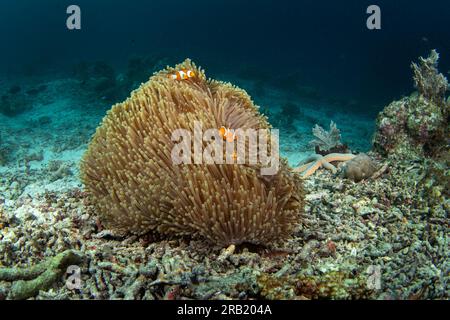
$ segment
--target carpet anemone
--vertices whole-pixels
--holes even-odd
[[[101,220],[107,227],[118,231],[139,234],[155,232],[163,236],[185,236],[205,238],[215,244],[226,246],[231,244],[250,243],[268,245],[286,240],[299,222],[304,203],[303,189],[300,177],[291,171],[285,161],[281,160],[277,174],[263,177],[260,164],[173,164],[171,154],[176,142],[172,141],[172,133],[179,128],[193,131],[195,122],[200,122],[204,128],[214,128],[271,129],[270,125],[254,104],[246,92],[230,84],[206,78],[204,71],[187,59],[181,64],[154,74],[147,83],[142,84],[127,100],[112,107],[97,130],[81,163],[82,180],[96,207]],[[168,75],[179,70],[192,70],[196,76],[179,82]]]

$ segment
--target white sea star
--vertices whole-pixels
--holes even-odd
[[[356,156],[352,154],[331,153],[324,156],[317,154],[308,157],[300,162],[298,167],[293,170],[293,171],[298,173],[302,173],[302,177],[305,178],[311,175],[322,166],[336,174],[337,170],[335,166],[331,164],[331,162],[338,161],[347,161],[352,159]]]

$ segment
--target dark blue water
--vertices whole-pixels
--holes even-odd
[[[289,89],[298,85],[315,88],[317,95],[357,101],[347,108],[373,115],[386,103],[413,90],[409,63],[436,47],[441,54],[441,69],[445,74],[450,68],[450,2],[445,0],[413,1],[402,0],[370,1],[362,0],[328,1],[299,0],[295,1],[191,0],[126,0],[93,0],[61,1],[3,0],[0,4],[0,74],[13,74],[23,72],[46,73],[60,73],[68,70],[79,60],[105,60],[119,67],[125,64],[131,55],[161,53],[173,63],[189,57],[207,69],[210,76],[223,73],[253,78]],[[68,31],[65,25],[66,7],[71,4],[80,5],[82,12],[82,31]],[[371,4],[378,4],[382,11],[382,30],[370,31],[366,28],[366,7]]]

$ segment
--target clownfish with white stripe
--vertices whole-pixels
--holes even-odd
[[[237,140],[237,138],[236,134],[233,129],[226,128],[223,126],[219,129],[219,133],[221,137],[225,140],[229,142],[234,142],[232,141]]]
[[[196,75],[194,71],[185,69],[181,69],[183,70],[180,70],[168,75],[168,78],[175,80],[185,80],[196,77]]]

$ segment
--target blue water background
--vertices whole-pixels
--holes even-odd
[[[358,112],[373,116],[389,101],[413,90],[411,77],[410,62],[428,53],[431,48],[437,48],[442,57],[441,68],[446,74],[450,67],[450,2],[446,0],[414,1],[400,0],[371,1],[361,0],[330,1],[244,0],[153,0],[149,1],[139,0],[118,1],[104,0],[2,0],[0,4],[0,74],[7,75],[29,72],[55,74],[69,70],[74,63],[83,60],[105,60],[119,67],[125,65],[131,55],[160,53],[168,57],[172,64],[189,57],[208,69],[208,75],[225,74],[253,77],[267,83],[289,87],[289,83],[315,88],[321,95],[356,101],[348,106],[348,112]],[[69,4],[78,4],[82,11],[82,31],[70,31],[65,28],[66,9]],[[369,31],[366,27],[366,7],[371,4],[380,5],[382,12],[382,31]]]

